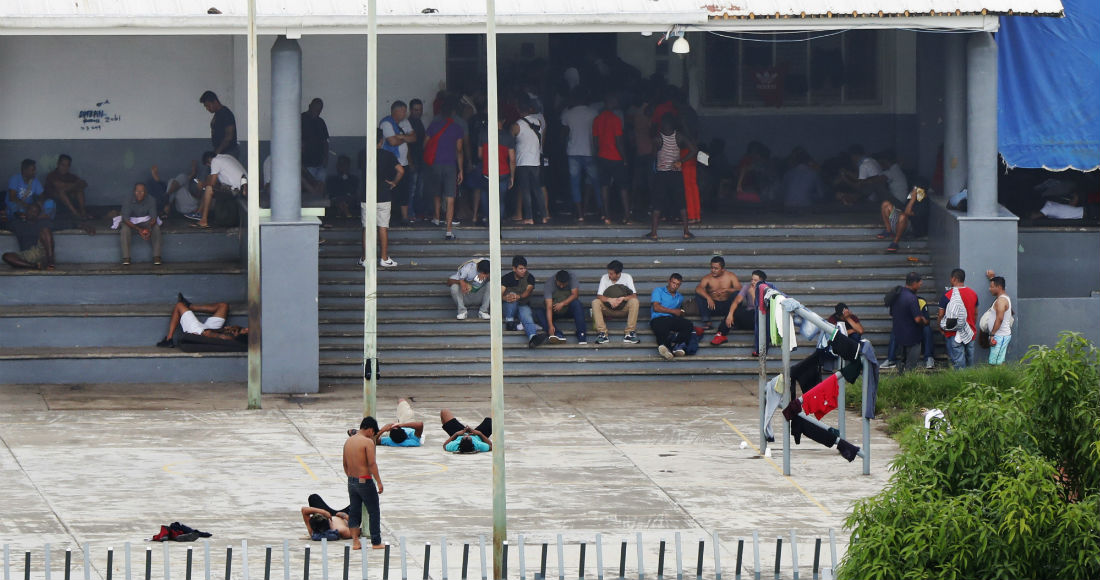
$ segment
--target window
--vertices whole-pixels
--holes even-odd
[[[484,34],[447,34],[446,39],[446,82],[448,90],[455,91],[471,90],[479,83],[483,84],[486,74],[486,42]]]
[[[710,33],[705,35],[705,60],[703,104],[711,106],[754,108],[781,107],[811,107],[879,104],[882,100],[879,67],[881,48],[879,32],[858,30],[834,34],[818,32],[790,34]]]

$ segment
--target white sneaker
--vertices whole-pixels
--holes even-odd
[[[925,369],[931,370],[935,368],[935,361],[933,357],[927,357],[925,363]]]
[[[457,314],[456,317],[457,320],[463,320],[467,319],[468,313],[467,311],[464,311]]]
[[[391,258],[387,258],[387,259],[379,261],[379,265],[383,267],[395,267],[399,264]]]
[[[673,360],[674,356],[673,352],[665,345],[660,345],[658,348],[658,352],[664,359],[669,360]]]
[[[888,361],[884,361],[880,366],[880,369],[890,369],[895,368],[896,364],[895,361],[886,360]]]
[[[485,312],[479,310],[478,315],[480,319],[487,320],[491,319],[491,315],[489,313]]]
[[[443,221],[436,219],[432,219],[430,223],[434,226],[441,226],[445,223]]]
[[[364,259],[362,258],[361,258],[357,260],[357,264],[359,267],[363,267],[365,268],[366,263]]]

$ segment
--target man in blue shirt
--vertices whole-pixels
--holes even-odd
[[[922,336],[922,326],[928,325],[928,319],[924,316],[916,294],[922,283],[920,275],[915,272],[910,272],[907,276],[904,286],[891,306],[890,311],[893,323],[893,333],[898,349],[897,367],[899,374],[904,373],[908,365],[914,365],[919,362]]]
[[[20,251],[4,253],[2,257],[3,261],[13,267],[20,268],[54,269],[53,219],[56,213],[56,203],[51,199],[45,199],[43,186],[36,178],[36,162],[31,159],[23,159],[20,173],[12,176],[9,181],[3,205],[4,211],[0,216],[0,223],[15,234]]]
[[[413,447],[422,445],[424,422],[414,420],[415,416],[408,401],[402,398],[397,403],[397,416],[398,422],[384,425],[378,432],[377,440],[380,445],[396,447]]]
[[[682,283],[682,276],[678,273],[673,273],[668,280],[667,286],[656,288],[651,295],[651,317],[650,326],[656,337],[658,345],[658,353],[667,360],[672,360],[675,356],[686,356],[686,345],[694,331],[694,327],[692,323],[683,317],[684,313],[683,305],[684,297],[677,291]]]
[[[449,437],[443,444],[444,449],[449,452],[468,453],[490,452],[492,448],[491,436],[492,432],[492,419],[486,416],[476,428],[471,428],[464,425],[455,417],[454,413],[447,409],[442,409],[440,413],[442,428],[448,433]]]

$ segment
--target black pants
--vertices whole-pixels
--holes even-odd
[[[694,298],[696,304],[703,323],[709,323],[713,314],[719,314],[723,316],[729,312],[733,299],[731,298],[724,301],[715,301],[715,307],[713,310],[708,307],[706,298],[696,294]]]
[[[523,210],[523,218],[528,219],[540,220],[544,218],[544,200],[539,177],[539,167],[533,166],[518,166],[515,172],[515,188],[518,206]]]
[[[692,323],[686,319],[678,316],[663,316],[651,320],[650,325],[651,329],[655,335],[658,345],[664,345],[671,348],[679,344],[688,342],[692,333],[694,333],[694,327]]]
[[[449,436],[453,436],[456,433],[463,431],[466,427],[461,422],[454,418],[453,418],[441,426]],[[474,429],[487,437],[491,437],[492,433],[492,422],[491,417],[485,417],[479,425]]]
[[[341,510],[337,510],[331,507],[317,494],[311,494],[308,498],[307,502],[309,506],[314,508],[323,509],[329,512],[330,516],[334,516],[339,511],[350,514],[351,505]]]
[[[734,313],[734,323],[732,327],[726,326],[724,318],[718,329],[718,333],[725,335],[732,329],[745,330],[755,330],[755,322],[757,314],[756,310],[750,307],[739,307]]]

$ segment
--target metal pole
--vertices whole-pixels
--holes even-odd
[[[261,409],[261,340],[262,336],[261,319],[259,202],[261,180],[260,176],[258,59],[257,40],[255,25],[256,15],[256,0],[248,0],[247,85],[248,155],[247,172],[252,181],[247,198],[247,253],[248,263],[247,272],[249,335],[248,342],[248,409]]]
[[[767,445],[765,434],[765,388],[767,381],[766,359],[767,321],[765,314],[757,309],[758,331],[757,329],[758,347],[758,423],[760,442],[759,448],[761,454],[765,453]]]
[[[943,155],[944,177],[944,192],[946,196],[953,196],[966,187],[968,166],[966,133],[967,129],[966,114],[967,95],[966,90],[966,63],[965,38],[962,34],[947,34],[945,43],[943,92],[944,104],[944,146]]]
[[[862,437],[863,445],[862,449],[863,461],[863,475],[870,475],[871,422],[867,415],[867,408],[869,404],[869,393],[866,387],[867,383],[867,378],[872,369],[868,358],[863,358],[863,388],[861,389],[862,403],[860,413],[862,425]],[[870,341],[866,341],[864,348],[872,348]]]
[[[495,129],[498,117],[497,61],[497,42],[495,16],[495,0],[486,0],[486,35],[488,144],[487,154],[489,201],[487,212],[489,221],[490,261],[490,303],[491,413],[493,428],[493,580],[502,580],[503,567],[502,546],[507,534],[507,520],[505,448],[503,355],[502,344],[502,298],[499,289],[501,285],[501,221],[499,195],[499,176],[498,133]]]
[[[363,416],[374,416],[377,390],[377,294],[377,254],[375,241],[377,233],[377,159],[375,151],[377,147],[376,132],[378,111],[377,36],[377,0],[367,0],[368,14],[367,65],[366,165],[365,184],[366,196],[365,233],[364,320],[364,391]]]
[[[784,338],[781,350],[784,382],[784,388],[781,398],[781,408],[786,408],[792,396],[793,383],[790,372],[791,344],[794,338],[791,334],[791,314],[786,309],[780,308],[780,327],[789,335]],[[783,472],[786,477],[790,475],[791,436],[790,421],[783,421]],[[771,417],[766,417],[765,421],[770,421]]]
[[[839,436],[842,440],[846,438],[846,427],[845,406],[847,382],[842,375],[838,377],[838,405],[837,409],[838,415],[838,426]],[[843,367],[844,359],[838,358],[837,363],[840,368],[835,369],[838,371]]]

